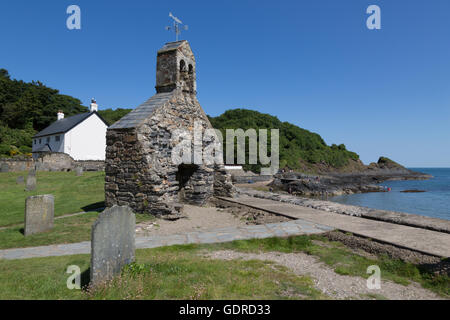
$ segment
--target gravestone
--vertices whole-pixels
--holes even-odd
[[[37,182],[36,177],[36,173],[34,170],[30,170],[28,176],[27,175],[26,187],[26,191],[31,191],[35,190]]]
[[[24,235],[26,236],[51,230],[53,228],[54,214],[54,195],[39,195],[37,196],[31,196],[26,199],[25,214],[25,222]]]
[[[83,174],[83,167],[76,167],[76,176],[82,176]]]
[[[18,178],[17,176],[16,183],[19,184],[23,184],[24,182],[24,177],[23,176],[19,176]]]
[[[9,172],[9,165],[6,163],[2,163],[0,166],[0,172]]]
[[[135,215],[129,206],[112,206],[101,213],[92,228],[91,247],[91,264],[90,273],[91,285],[95,286],[103,282],[110,280],[115,276],[120,274],[122,267],[134,261],[135,257]]]

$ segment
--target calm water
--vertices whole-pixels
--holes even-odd
[[[377,209],[405,212],[438,218],[450,220],[450,168],[410,168],[413,170],[431,174],[434,178],[429,180],[421,181],[409,180],[411,181],[387,181],[380,184],[392,188],[392,192],[358,194],[339,196],[331,198],[329,200],[345,204],[361,206]],[[421,193],[402,193],[399,191],[411,189],[425,190],[427,192]]]

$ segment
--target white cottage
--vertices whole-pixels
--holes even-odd
[[[32,148],[33,157],[38,157],[41,153],[48,152],[59,152],[68,154],[75,160],[105,160],[106,140],[106,133],[108,125],[97,112],[98,106],[93,98],[90,108],[90,112],[64,118],[64,113],[60,110],[57,115],[57,121],[53,123],[33,137]]]

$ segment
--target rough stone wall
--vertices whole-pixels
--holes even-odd
[[[147,171],[147,167],[146,162],[141,153],[142,147],[137,139],[136,130],[134,129],[110,130],[107,131],[106,141],[107,145],[106,152],[105,175],[105,196],[106,206],[110,207],[114,205],[129,205],[134,211],[143,212],[144,208],[144,195],[150,186],[141,180],[142,174]]]
[[[193,172],[184,185],[184,189],[180,190],[178,175],[180,167],[172,161],[172,152],[174,147],[178,142],[173,134],[175,129],[183,129],[188,130],[193,138],[194,122],[201,120],[203,131],[211,126],[195,96],[177,89],[169,101],[155,110],[152,115],[136,128],[117,130],[108,130],[107,136],[106,165],[106,181],[105,190],[107,206],[118,205],[129,205],[136,212],[145,212],[157,215],[173,214],[177,209],[173,206],[178,206],[179,202],[203,205],[216,191],[222,195],[230,196],[232,190],[231,179],[221,165],[209,164],[191,165]],[[214,141],[202,141],[203,150]],[[195,150],[192,141],[191,150]]]
[[[216,135],[202,139],[206,129],[212,129],[211,124],[196,98],[196,85],[195,58],[187,41],[179,41],[166,44],[157,54],[156,88],[157,94],[108,129],[107,133],[105,194],[107,206],[120,205],[128,205],[136,212],[145,212],[157,215],[166,215],[177,214],[181,207],[180,202],[202,205],[215,193],[230,196],[234,190],[229,176],[222,165],[218,165],[194,158],[194,150],[201,149],[202,154],[216,143]],[[180,151],[180,139],[191,148],[191,155],[180,164],[172,159],[172,153]],[[201,146],[194,146],[194,129],[201,131]],[[177,130],[183,130],[185,135],[180,137]],[[190,135],[190,142],[183,138]]]
[[[30,158],[3,158],[5,159],[0,159],[0,167],[1,167],[5,168],[5,172],[15,172],[26,171],[32,169],[34,169],[34,161]]]
[[[163,49],[158,52],[157,59],[156,86],[156,90],[158,93],[165,92],[170,92],[177,88],[181,88],[184,92],[188,92],[192,94],[196,94],[196,74],[195,70],[196,66],[195,57],[187,44],[179,48],[175,55],[172,51]]]
[[[232,183],[232,179],[231,174],[228,173],[225,169],[223,165],[218,165],[215,167],[214,182],[214,196],[233,197],[236,193],[236,191]]]
[[[71,171],[80,166],[86,171],[103,171],[105,166],[105,161],[92,161],[88,160],[84,161],[77,161],[75,160],[67,154],[63,153],[45,153],[35,159],[31,158],[11,158],[0,159],[0,165],[7,164],[9,172],[16,172],[32,170],[41,171]]]
[[[105,169],[105,161],[101,160],[75,160],[75,167],[78,166],[82,167],[84,171],[104,171]]]

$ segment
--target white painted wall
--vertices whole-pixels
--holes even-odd
[[[33,138],[32,145],[32,152],[47,144],[49,144],[49,145],[53,152],[64,152],[64,134],[60,133],[55,135],[41,137],[39,138]],[[59,136],[61,140],[57,141],[56,137]]]
[[[106,142],[106,135],[107,127],[105,123],[99,118],[97,114],[94,114],[73,128],[64,135],[64,152],[68,154],[76,160],[105,160]]]

